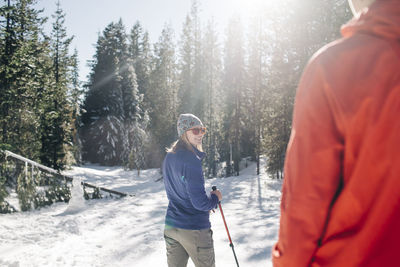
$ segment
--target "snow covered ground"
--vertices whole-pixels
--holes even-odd
[[[90,183],[124,192],[135,194],[135,196],[118,199],[108,199],[84,201],[75,198],[70,204],[59,203],[43,209],[30,212],[0,215],[0,266],[18,267],[35,266],[135,266],[158,267],[167,266],[163,233],[165,212],[168,204],[162,180],[155,182],[161,176],[156,169],[143,171],[139,178],[136,171],[125,171],[121,168],[87,165],[83,167],[76,167],[66,173]],[[264,173],[255,176],[255,164],[251,164],[236,177],[208,179],[205,184],[210,191],[212,185],[216,185],[223,193],[222,207],[235,248],[240,266],[245,267],[271,266],[270,255],[271,247],[276,240],[279,224],[279,208],[281,181],[272,180]],[[211,217],[217,266],[222,267],[236,266],[221,216],[218,209]],[[193,263],[189,260],[188,266],[194,267]]]

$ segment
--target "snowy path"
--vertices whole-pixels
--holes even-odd
[[[74,169],[68,172],[71,175],[82,177],[85,181],[117,190],[136,194],[136,196],[117,200],[110,199],[86,201],[84,206],[79,212],[72,214],[65,214],[68,204],[61,203],[36,211],[6,215],[0,215],[0,266],[125,266],[166,267],[165,247],[163,237],[164,218],[167,205],[167,201],[162,181],[155,182],[160,176],[157,170],[146,170],[138,178],[136,172],[129,172],[119,168],[110,168],[91,165]],[[270,266],[270,250],[277,237],[279,218],[279,206],[281,182],[267,178],[265,174],[256,176],[254,164],[242,171],[241,176],[218,179],[210,179],[206,181],[209,190],[215,184],[224,194],[222,205],[240,266]],[[216,211],[211,217],[216,257],[216,265],[220,267],[236,266],[220,213]],[[194,266],[190,260],[188,266]]]

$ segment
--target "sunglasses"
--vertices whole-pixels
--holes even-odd
[[[201,134],[205,134],[206,132],[206,127],[203,127],[199,128],[194,128],[188,129],[195,135],[199,135],[201,132]]]

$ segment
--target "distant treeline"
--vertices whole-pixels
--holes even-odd
[[[340,36],[339,27],[351,17],[346,0],[314,0],[304,1],[282,0],[280,7],[265,10],[246,25],[237,17],[232,17],[224,34],[218,34],[214,20],[200,21],[199,2],[194,0],[177,39],[170,25],[166,24],[157,42],[151,45],[148,34],[139,21],[128,31],[121,20],[110,23],[99,35],[88,81],[84,84],[79,80],[77,54],[68,54],[72,37],[67,36],[64,24],[65,14],[59,4],[51,22],[53,26],[51,33],[44,33],[44,24],[47,19],[42,17],[33,0],[7,0],[0,9],[0,106],[0,146],[60,170],[67,165],[88,161],[105,165],[123,165],[128,168],[141,169],[160,166],[167,147],[176,139],[176,120],[179,113],[192,113],[202,119],[207,128],[204,145],[207,155],[204,168],[208,177],[238,175],[240,159],[249,157],[259,163],[260,155],[266,155],[270,174],[281,178],[286,146],[289,139],[295,89],[302,71],[309,58],[318,48]]]

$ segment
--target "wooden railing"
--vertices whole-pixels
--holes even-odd
[[[57,202],[61,201],[68,202],[70,198],[70,189],[72,182],[76,178],[61,173],[55,170],[7,150],[0,150],[0,213],[6,213],[20,210],[22,211],[29,210],[33,208],[37,208]],[[116,197],[134,196],[134,195],[98,186],[82,181],[81,183],[84,190],[85,199]],[[19,203],[20,208],[15,207],[16,203]],[[87,188],[91,188],[92,192],[88,192]]]

